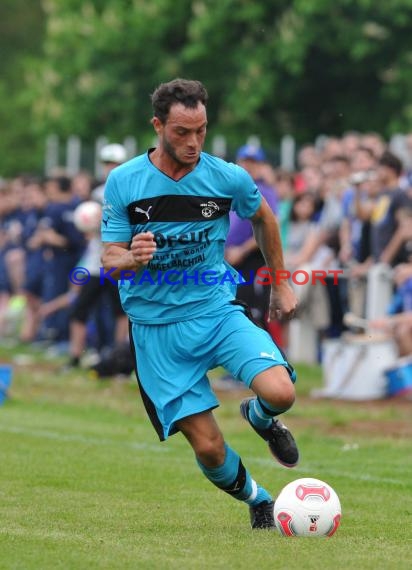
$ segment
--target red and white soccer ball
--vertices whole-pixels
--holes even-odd
[[[289,536],[317,537],[322,536],[332,536],[339,526],[341,518],[341,506],[338,496],[332,487],[323,481],[312,478],[301,478],[290,483],[284,487],[275,501],[274,510],[275,523],[278,530],[282,535]]]
[[[76,207],[73,214],[73,222],[78,230],[85,233],[98,231],[100,228],[102,212],[102,206],[97,202],[91,200],[83,202]]]

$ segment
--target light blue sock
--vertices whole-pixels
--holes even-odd
[[[274,408],[264,401],[257,398],[250,400],[248,412],[249,418],[253,426],[259,429],[266,429],[270,427],[272,422],[272,418],[286,411],[286,409],[279,410]]]
[[[272,497],[264,488],[258,485],[251,477],[249,473],[245,468],[238,454],[225,443],[225,458],[224,463],[220,466],[213,468],[206,467],[197,459],[198,465],[206,477],[216,486],[238,500],[243,501],[250,505],[255,505],[263,501],[271,501]]]
[[[248,501],[246,501],[248,505],[253,506],[255,506],[259,504],[264,501],[270,502],[273,500],[271,496],[264,488],[259,485],[257,485],[257,494],[255,499]]]

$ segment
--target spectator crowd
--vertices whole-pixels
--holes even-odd
[[[266,157],[265,149],[246,144],[237,151],[236,162],[248,170],[278,218],[286,265],[288,271],[343,270],[337,284],[333,276],[327,277],[325,286],[296,285],[301,314],[309,315],[321,339],[340,336],[345,329],[345,314],[349,313],[369,319],[366,309],[366,283],[372,268],[379,264],[386,266],[392,282],[392,299],[383,315],[374,315],[371,325],[394,336],[401,356],[412,355],[412,135],[406,136],[404,152],[401,157],[380,135],[350,132],[340,138],[326,137],[321,144],[303,146],[298,152],[296,172],[275,168]],[[81,232],[74,224],[73,213],[80,203],[89,200],[102,201],[105,180],[95,181],[90,173],[82,171],[70,178],[63,170],[43,179],[28,175],[0,181],[0,339],[13,338],[22,343],[40,343],[57,352],[69,354],[68,367],[79,366],[88,350],[100,355],[127,342],[127,323],[119,305],[116,285],[86,294],[69,281],[70,270],[85,263],[97,264],[100,258],[99,235]],[[265,263],[257,249],[249,222],[238,219],[231,214],[231,226],[226,249],[226,260],[243,274],[257,269]],[[266,314],[268,288],[254,282],[239,288],[238,298],[248,303],[255,319],[268,330],[279,344],[287,351],[289,340],[288,323],[267,323]],[[127,160],[122,145],[108,145],[100,154],[106,177],[112,168]],[[18,327],[14,321],[16,307],[21,316]]]

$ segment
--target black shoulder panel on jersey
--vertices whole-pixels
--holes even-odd
[[[231,204],[231,198],[204,197],[189,195],[166,195],[134,201],[127,206],[130,224],[145,224],[148,222],[174,222],[197,221],[213,220],[221,217],[225,215],[229,212]]]

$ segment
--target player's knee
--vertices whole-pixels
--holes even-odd
[[[278,366],[264,372],[254,380],[252,387],[258,396],[259,396],[270,405],[279,410],[287,410],[292,406],[295,400],[295,388],[293,383],[290,378],[288,371],[282,366]]]
[[[290,382],[280,383],[269,387],[263,394],[259,394],[261,398],[265,401],[272,407],[278,410],[286,411],[292,406],[295,400],[295,389],[293,384],[289,381]]]
[[[295,400],[295,389],[293,384],[290,381],[288,385],[287,382],[282,388],[275,391],[271,398],[268,398],[268,403],[277,409],[286,411],[288,409],[292,406]]]

